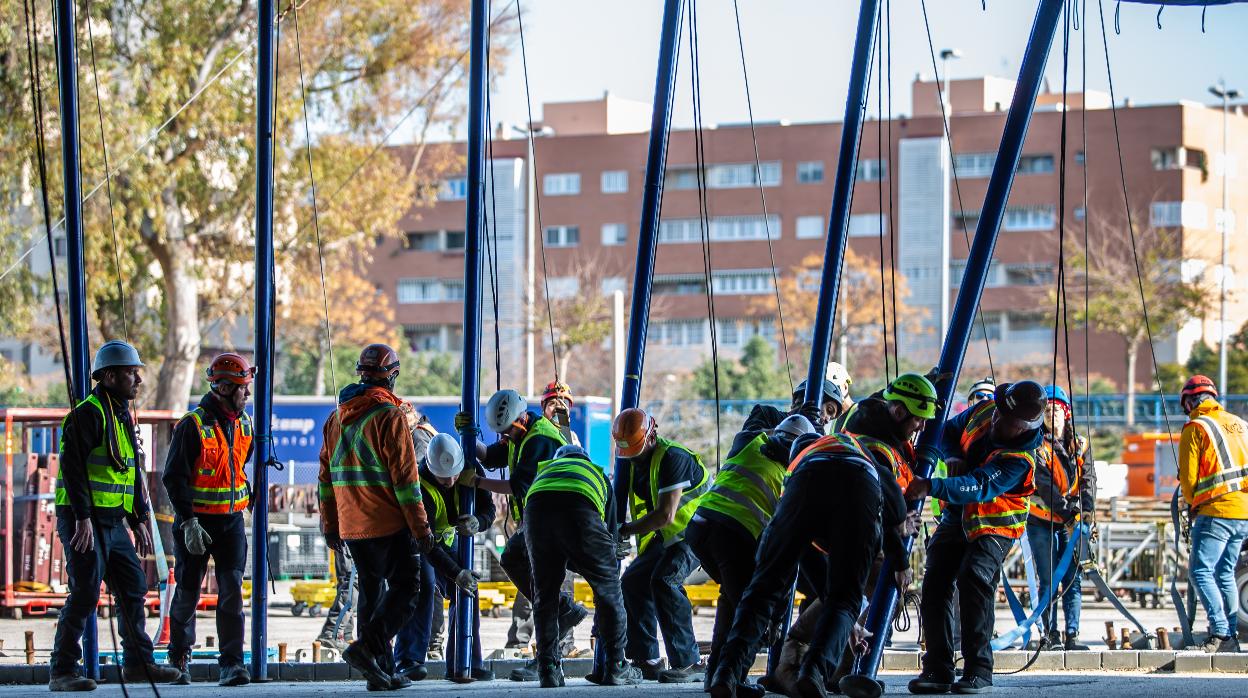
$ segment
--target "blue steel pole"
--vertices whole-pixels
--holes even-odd
[[[985,196],[985,202],[969,254],[967,268],[959,290],[940,358],[938,373],[943,377],[936,385],[941,402],[936,419],[929,421],[918,442],[919,477],[930,478],[936,461],[941,455],[938,448],[965,354],[1008,198],[1063,5],[1063,0],[1041,0],[1033,24],[996,159]],[[867,627],[874,635],[859,670],[860,674],[874,679],[878,668],[899,595],[889,565],[885,563],[870,604]],[[918,501],[910,504],[911,511],[920,510],[924,502]],[[914,545],[912,538],[907,541],[908,550]]]
[[[68,261],[69,328],[71,352],[72,393],[76,402],[86,399],[89,389],[89,352],[86,313],[84,246],[82,211],[77,73],[74,3],[68,0],[57,2],[56,44],[60,109],[65,219]],[[92,678],[99,679],[97,622],[95,614],[89,614],[82,639],[85,674]]]
[[[483,214],[485,179],[485,115],[488,17],[486,0],[473,0],[471,9],[467,181],[465,260],[465,281],[461,409],[475,418],[479,410],[479,384],[481,320],[481,249],[484,232]],[[447,677],[461,681],[471,680],[474,615],[477,611],[475,599],[455,588],[454,645]],[[457,560],[464,569],[472,569],[474,546],[473,536],[457,536]],[[469,427],[460,433],[466,464],[479,469],[476,457],[477,434]],[[460,493],[460,513],[470,516],[474,515],[474,492],[465,490]]]
[[[260,500],[253,510],[253,586],[251,612],[251,671],[254,681],[268,681],[267,670],[268,527],[267,490],[268,462],[272,453],[272,410],[274,335],[273,165],[274,53],[275,17],[273,0],[258,0],[258,46],[255,155],[256,167],[256,245],[255,356],[257,368],[254,414],[255,428],[259,444],[253,460],[253,489]]]

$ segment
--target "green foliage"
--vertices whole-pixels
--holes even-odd
[[[774,347],[762,337],[755,335],[744,345],[740,360],[719,360],[719,394],[721,399],[786,399],[790,393],[789,381],[784,366],[778,361]],[[697,399],[715,399],[714,365],[709,359],[695,369],[688,390],[691,397]]]
[[[320,353],[293,351],[281,359],[283,370],[274,392],[285,395],[317,395],[317,371],[323,370],[323,394],[329,395],[356,381],[355,366],[360,351],[357,346],[335,346],[334,352],[335,358],[332,375],[328,365],[319,366]],[[455,396],[461,393],[461,371],[459,357],[444,353],[407,353],[401,355],[400,374],[395,387],[396,394],[407,397],[424,396]]]
[[[462,373],[461,360],[457,355],[446,353],[425,353],[421,354],[409,353],[402,360],[401,372],[396,387],[396,393],[402,396],[457,396],[461,394],[462,386]]]
[[[1248,324],[1244,324],[1236,334],[1228,337],[1227,356],[1227,386],[1219,386],[1220,392],[1227,394],[1248,394]],[[1202,342],[1193,347],[1192,352],[1180,376],[1176,378],[1174,392],[1178,391],[1187,377],[1193,374],[1203,374],[1217,381],[1219,372],[1219,354],[1217,348]]]

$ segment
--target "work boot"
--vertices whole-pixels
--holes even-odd
[[[608,686],[639,685],[643,680],[641,671],[624,660],[609,663],[604,672],[596,667],[585,677],[588,681],[597,685]]]
[[[248,685],[251,681],[251,677],[247,668],[242,665],[232,665],[230,666],[221,667],[220,671],[219,686],[228,687],[234,687]]]
[[[444,654],[444,642],[441,635],[430,640],[427,652],[427,660],[441,660],[445,659]],[[523,647],[523,644],[517,647]]]
[[[794,688],[797,698],[827,698],[827,692],[824,679],[821,670],[814,666],[803,666],[798,675]]]
[[[560,664],[556,663],[552,664],[543,664],[538,667],[539,681],[540,688],[556,688],[565,686],[565,678]]]
[[[711,680],[708,692],[712,698],[737,698],[738,694],[739,682],[730,671],[718,666]]]
[[[1238,638],[1234,636],[1231,636],[1223,640],[1218,650],[1219,653],[1238,653],[1242,651]]]
[[[1070,651],[1084,651],[1091,650],[1089,646],[1078,641],[1078,631],[1067,631],[1064,646],[1065,650]]]
[[[484,667],[475,667],[470,670],[470,677],[475,681],[494,681],[496,677],[495,673],[491,670]]]
[[[913,694],[942,694],[950,692],[954,679],[950,676],[939,675],[935,672],[928,670],[923,670],[920,675],[908,683],[908,691]]]
[[[673,684],[705,682],[707,667],[705,660],[702,660],[694,664],[684,667],[667,669],[659,672],[658,679],[658,683]]]
[[[776,670],[767,687],[771,691],[790,695],[794,695],[794,687],[802,661],[809,647],[809,644],[790,638],[786,638],[782,646],[782,650]]]
[[[539,681],[538,665],[536,659],[527,661],[522,668],[513,669],[509,676],[509,680],[518,682]]]
[[[391,677],[390,683],[379,683],[369,680],[367,686],[367,691],[385,691],[400,690],[411,686],[412,681],[405,676],[397,673]]]
[[[169,666],[175,668],[180,672],[180,676],[171,683],[174,685],[191,685],[191,678],[189,672],[189,658],[186,656],[175,656],[171,654],[168,659]]]
[[[122,679],[127,683],[170,683],[181,678],[182,672],[174,667],[152,664],[125,665],[122,670]]]
[[[886,692],[886,687],[883,681],[878,679],[873,679],[867,676],[852,674],[848,674],[839,679],[835,687],[829,682],[827,689],[829,694],[842,694],[854,698],[877,698]]]
[[[1211,634],[1205,642],[1193,648],[1198,651],[1211,654],[1226,651],[1222,649],[1224,643],[1234,642],[1232,638],[1224,636],[1214,635]]]
[[[351,643],[342,653],[343,660],[349,665],[361,673],[370,683],[379,686],[389,686],[391,682],[391,677],[386,671],[382,669],[374,652],[365,645],[363,641],[358,640]],[[380,688],[376,690],[389,690]]]
[[[412,663],[398,668],[397,672],[412,681],[420,681],[425,679],[428,675],[428,669],[424,664],[418,663]]]
[[[71,673],[50,675],[49,686],[50,692],[81,692],[92,691],[96,689],[97,685],[95,681],[89,678],[82,676],[76,672]]]
[[[666,669],[666,664],[664,659],[660,658],[658,659],[644,660],[640,661],[634,660],[631,664],[640,671],[644,680],[654,681],[658,681],[662,672]]]
[[[956,694],[975,694],[991,692],[993,687],[991,679],[987,677],[977,675],[967,676],[964,675],[961,679],[952,684],[951,691]]]

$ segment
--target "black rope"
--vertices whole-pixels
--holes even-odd
[[[755,174],[757,181],[761,205],[774,293],[777,307],[780,335],[784,358],[786,376],[789,382],[791,392],[796,391],[792,375],[793,364],[790,358],[779,279],[775,260],[773,242],[769,225],[769,216],[761,170],[761,162],[754,116],[738,1],[733,0],[734,15],[745,90],[750,129],[754,155]]]

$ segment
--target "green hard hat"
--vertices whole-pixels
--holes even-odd
[[[932,382],[924,376],[914,373],[899,374],[883,391],[883,399],[890,401],[897,401],[903,403],[912,415],[925,419],[935,419],[938,403],[938,398],[936,389]]]

